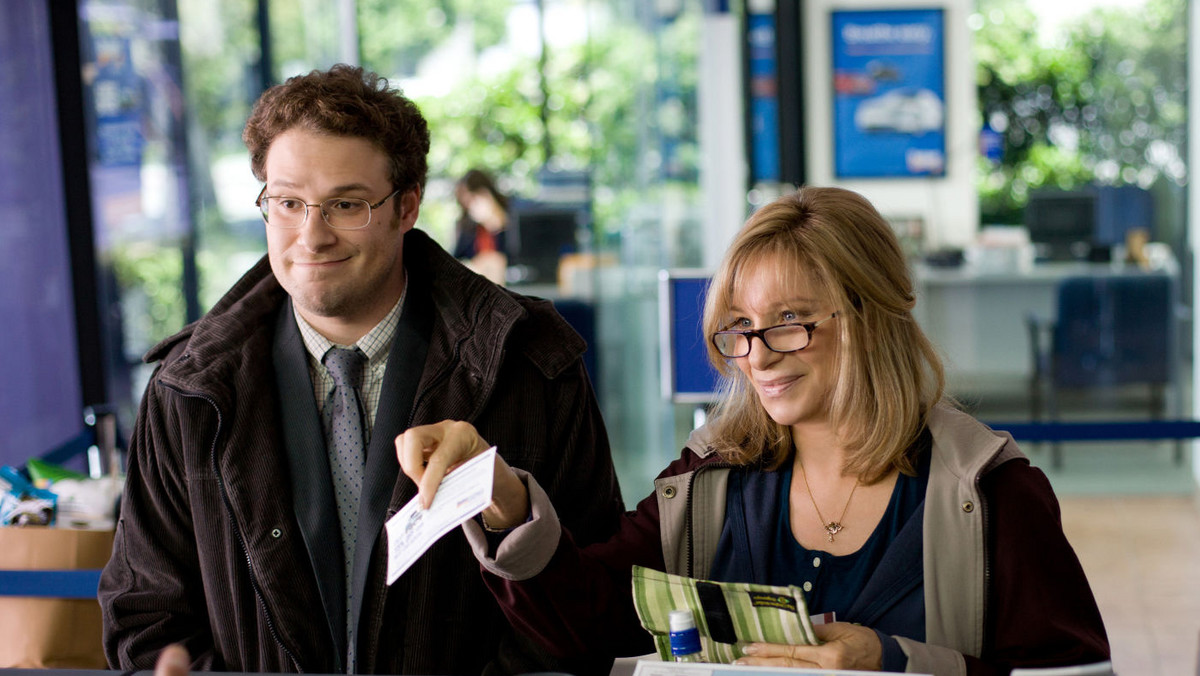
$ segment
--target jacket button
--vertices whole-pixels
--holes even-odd
[[[962,504],[962,510],[966,513],[972,513],[974,509],[973,501],[967,501]]]
[[[663,488],[663,496],[668,499],[674,498],[677,492],[675,486],[667,486]]]
[[[271,531],[272,538],[280,538],[282,534],[282,533],[281,529],[277,528],[276,528]]]

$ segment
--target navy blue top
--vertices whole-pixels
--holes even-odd
[[[805,588],[809,611],[813,614],[834,612],[839,619],[844,618],[898,533],[924,499],[925,483],[921,478],[899,474],[886,511],[866,543],[857,551],[846,555],[835,556],[821,549],[807,549],[795,539],[791,528],[789,492],[793,473],[790,464],[787,468],[775,473],[778,477],[779,508],[775,519],[773,556],[768,562],[768,585],[794,585]]]
[[[841,557],[799,546],[791,532],[789,514],[790,469],[769,472],[753,468],[731,470],[726,495],[725,521],[709,575],[714,580],[804,587],[805,581],[811,584],[805,596],[810,614],[836,611],[838,621],[857,623],[875,630],[883,646],[883,668],[887,671],[904,671],[907,659],[892,635],[903,636],[919,641],[925,641],[925,614],[923,594],[922,531],[925,492],[928,481],[932,438],[927,429],[911,449],[916,461],[917,476],[899,475],[884,516],[860,551]]]

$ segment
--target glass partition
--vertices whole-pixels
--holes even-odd
[[[260,215],[254,203],[261,186],[250,170],[249,156],[240,137],[252,105],[271,75],[263,72],[270,61],[263,55],[259,29],[259,3],[254,0],[179,0],[184,92],[189,112],[190,183],[193,192],[190,206],[196,226],[196,265],[198,269],[198,303],[205,312],[265,253],[265,235]]]
[[[141,364],[141,355],[158,341],[181,328],[189,317],[198,315],[198,306],[188,303],[186,289],[195,287],[194,224],[192,220],[186,133],[188,113],[180,66],[179,25],[171,3],[123,0],[85,0],[79,3],[80,45],[97,270],[97,286],[107,353],[107,390],[123,421],[130,422],[136,401],[149,374],[149,367]]]
[[[263,230],[252,203],[257,190],[239,134],[252,103],[267,83],[353,57],[403,89],[426,112],[433,135],[430,178],[418,225],[453,250],[465,215],[456,198],[455,183],[471,168],[488,170],[511,201],[511,239],[535,239],[524,262],[513,252],[506,282],[520,291],[553,298],[580,314],[589,336],[594,379],[627,493],[641,495],[648,477],[672,458],[696,419],[694,406],[672,404],[660,394],[658,272],[699,268],[712,257],[702,234],[705,200],[699,189],[698,66],[705,16],[699,0],[647,3],[634,0],[365,0],[331,3],[266,0],[80,0],[100,280],[115,350],[114,396],[131,410],[146,373],[137,360],[147,347],[206,310],[264,251]],[[952,394],[985,421],[1023,422],[1058,414],[1062,419],[1180,417],[1190,411],[1191,259],[1185,226],[1186,4],[1183,0],[1114,1],[1092,11],[1057,15],[1023,0],[980,0],[969,16],[978,81],[982,229],[964,252],[920,251],[921,222],[895,223],[912,255],[921,299],[916,312],[947,357]],[[1057,389],[1051,380],[1061,282],[1077,276],[1108,279],[1168,277],[1170,381],[1162,387],[1105,383]],[[1114,342],[1109,328],[1082,333]]]
[[[921,266],[927,317],[958,370],[954,391],[983,416],[995,419],[1073,420],[1178,419],[1190,412],[1190,347],[1191,260],[1186,231],[1186,101],[1187,3],[1182,0],[1099,1],[1090,7],[1047,7],[1015,0],[980,0],[970,20],[974,40],[982,133],[979,183],[983,229],[961,268]],[[1124,288],[1146,289],[1164,279],[1161,303],[1154,294],[1127,298]],[[960,329],[950,334],[941,322],[955,313]]]

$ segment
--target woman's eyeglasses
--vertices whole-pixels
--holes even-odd
[[[823,323],[838,315],[835,311],[829,317],[813,322],[783,324],[757,330],[727,330],[715,332],[711,337],[712,342],[720,354],[728,358],[740,358],[748,355],[751,350],[751,337],[757,337],[771,351],[779,353],[788,353],[803,350],[811,343],[813,331]]]

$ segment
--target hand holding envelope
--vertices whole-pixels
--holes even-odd
[[[529,514],[528,494],[524,485],[494,448],[482,439],[471,424],[458,421],[445,421],[435,424],[411,428],[395,439],[399,463],[405,474],[417,484],[419,494],[387,522],[389,557],[387,582],[391,584],[442,535],[482,512],[485,522],[492,528],[511,528],[524,522]]]
[[[427,509],[420,505],[420,496],[415,497],[391,518],[386,523],[388,539],[388,568],[387,581],[390,585],[405,571],[432,545],[445,534],[485,509],[491,501],[495,447],[491,448],[459,466],[441,481],[434,498]]]

